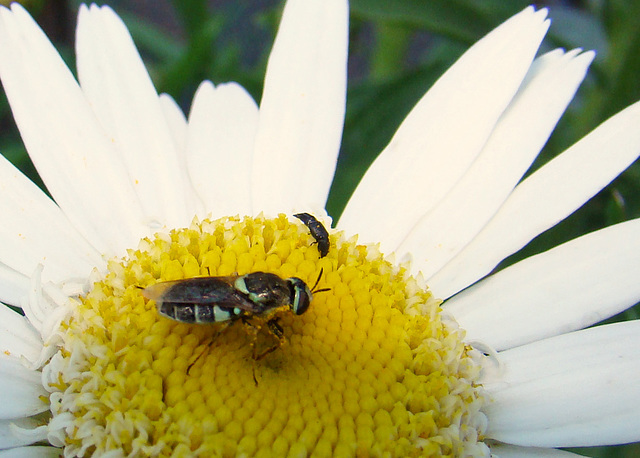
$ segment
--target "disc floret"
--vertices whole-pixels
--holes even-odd
[[[487,449],[481,441],[484,417],[480,410],[484,402],[476,382],[480,370],[475,353],[462,342],[463,333],[442,317],[439,303],[423,285],[383,258],[374,247],[364,246],[338,232],[330,231],[330,250],[322,258],[307,227],[295,219],[281,215],[275,219],[233,217],[195,222],[189,227],[145,239],[125,259],[111,262],[107,273],[78,304],[73,313],[62,325],[63,346],[50,364],[59,382],[51,386],[54,436],[64,438],[65,456],[78,456],[113,451],[154,456],[281,456],[298,453],[319,456],[389,455],[396,456],[482,455]],[[312,286],[322,271],[319,287],[328,290],[315,294],[307,312],[296,316],[287,306],[276,312],[285,338],[283,345],[256,362],[253,357],[252,344],[264,349],[273,344],[273,336],[262,326],[254,340],[241,321],[220,331],[220,325],[184,324],[158,315],[155,302],[144,298],[140,290],[156,282],[206,276],[242,275],[258,271],[271,272],[283,278],[297,277]]]

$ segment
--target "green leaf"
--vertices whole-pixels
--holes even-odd
[[[206,23],[209,21],[210,14],[208,10],[208,6],[206,0],[173,0],[172,3],[180,18],[187,36],[191,38],[200,34],[202,29],[207,27]]]
[[[163,70],[156,85],[162,92],[166,92],[179,97],[186,90],[192,93],[200,82],[211,77],[207,72],[215,56],[213,43],[220,34],[222,27],[221,20],[217,17],[211,17],[201,24],[201,28],[192,34],[187,44],[183,49],[178,58],[171,61]]]
[[[183,45],[173,36],[162,30],[157,26],[145,20],[141,20],[139,16],[128,13],[124,11],[118,11],[119,16],[123,19],[138,49],[145,55],[151,56],[159,61],[178,58],[181,52]]]
[[[472,43],[488,32],[498,23],[527,6],[529,2],[525,0],[514,0],[507,2],[495,0],[486,0],[481,2],[469,0],[351,0],[350,5],[351,11],[354,16],[361,19],[384,22],[393,22],[443,35],[468,44]]]
[[[348,102],[342,146],[335,176],[327,205],[328,212],[337,220],[350,196],[369,166],[387,144],[405,117],[433,83],[449,66],[453,60],[453,53],[448,49],[442,49],[431,54],[431,60],[412,72],[406,73],[386,82],[368,83],[349,89]]]

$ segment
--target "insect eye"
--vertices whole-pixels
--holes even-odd
[[[303,314],[309,307],[312,296],[311,292],[306,284],[299,278],[294,277],[289,279],[292,291],[291,309],[297,315]]]
[[[300,295],[296,297],[296,302],[294,306],[293,310],[296,315],[300,315],[304,313],[308,308],[310,304],[310,296],[306,291],[302,291]]]

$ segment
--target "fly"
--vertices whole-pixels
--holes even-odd
[[[218,332],[212,341],[225,329],[237,321],[243,322],[252,336],[253,359],[257,361],[279,348],[286,340],[282,328],[274,315],[281,310],[291,311],[295,316],[307,312],[313,297],[313,293],[327,291],[328,288],[316,290],[322,274],[322,269],[312,290],[298,276],[284,279],[275,274],[266,272],[255,272],[239,276],[200,277],[174,281],[160,282],[143,289],[142,294],[145,298],[155,301],[159,314],[179,322],[197,324],[225,323],[224,327]],[[270,334],[276,337],[277,343],[258,354],[255,344],[261,326],[260,321],[265,321]],[[188,371],[202,355],[204,352],[188,367]]]

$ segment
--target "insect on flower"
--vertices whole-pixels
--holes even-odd
[[[283,330],[278,321],[276,313],[280,311],[290,311],[297,315],[305,313],[309,307],[314,293],[328,291],[328,288],[315,290],[323,273],[322,268],[312,290],[304,281],[296,277],[284,279],[273,273],[255,272],[239,276],[200,277],[174,281],[160,282],[143,289],[142,294],[145,298],[156,301],[158,312],[165,317],[184,323],[197,324],[226,323],[210,342],[228,327],[239,320],[244,324],[252,337],[253,359],[258,361],[281,346],[286,340]],[[277,343],[258,354],[255,344],[259,330],[266,321],[268,332],[276,337]],[[189,367],[189,370],[204,353],[204,350]]]
[[[318,246],[318,250],[321,258],[327,255],[330,247],[329,235],[327,230],[324,225],[320,222],[312,215],[308,213],[300,213],[292,215],[304,223],[308,227],[311,234],[314,238]]]

